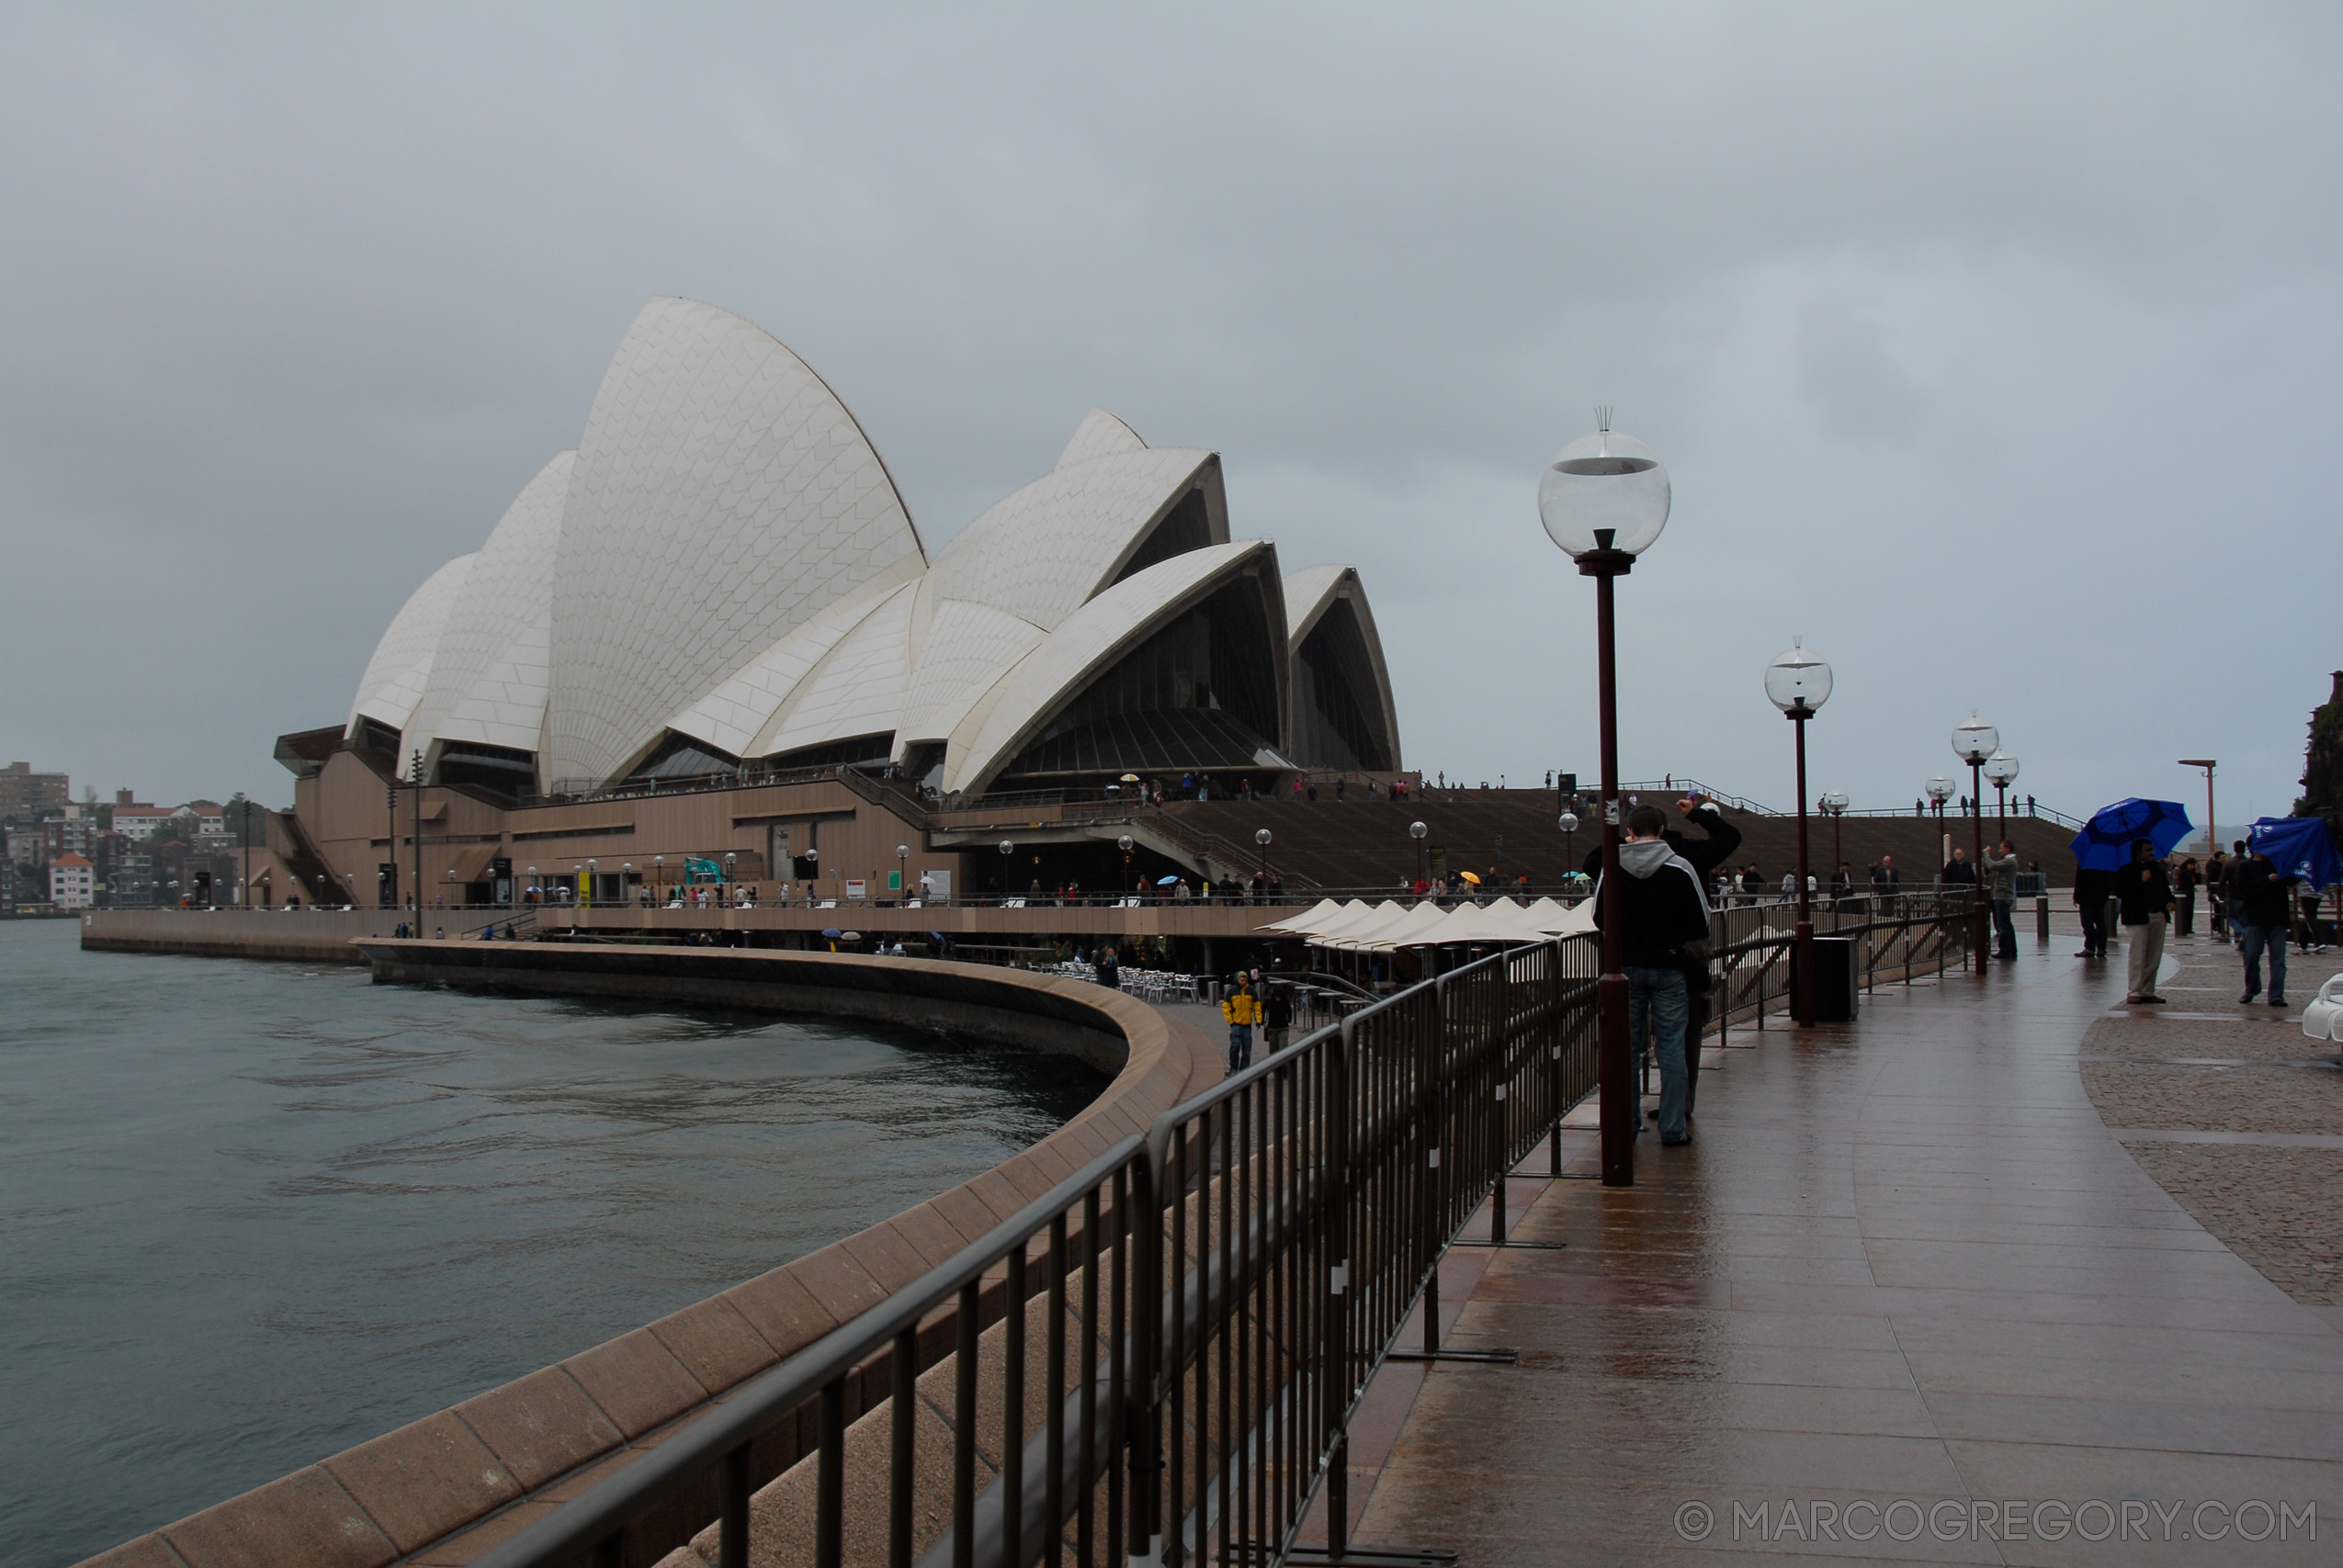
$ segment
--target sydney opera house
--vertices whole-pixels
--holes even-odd
[[[1216,793],[1273,788],[1310,771],[1390,774],[1402,765],[1389,678],[1359,575],[1338,564],[1284,571],[1272,541],[1233,537],[1217,454],[1154,446],[1104,409],[1083,417],[1049,471],[986,509],[938,551],[924,541],[877,448],[830,386],[787,346],[748,321],[701,302],[657,298],[632,322],[603,378],[575,449],[553,456],[514,501],[478,550],[448,561],[414,591],[374,648],[345,725],[284,736],[277,755],[298,776],[302,850],[364,902],[396,877],[383,851],[413,840],[386,828],[384,782],[421,768],[435,801],[421,837],[440,841],[424,878],[493,897],[532,842],[575,838],[615,815],[608,805],[691,785],[741,788],[847,771],[885,776],[934,811],[1039,792],[1097,795],[1126,778],[1207,780]],[[751,852],[769,878],[787,875],[777,840],[746,843],[675,843],[672,852]]]

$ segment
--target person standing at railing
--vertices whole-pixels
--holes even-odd
[[[1704,972],[1710,927],[1708,908],[1697,871],[1665,841],[1666,818],[1656,807],[1638,807],[1626,817],[1627,840],[1620,849],[1617,907],[1629,992],[1630,1039],[1640,1041],[1648,1027],[1659,1059],[1662,1085],[1658,1119],[1662,1146],[1678,1146],[1691,1142],[1687,1055],[1688,967],[1697,961]],[[1598,880],[1593,915],[1598,929],[1603,929],[1611,902],[1610,891]]]
[[[1879,863],[1870,869],[1869,877],[1873,894],[1884,909],[1887,901],[1900,893],[1900,869],[1895,866],[1892,854],[1883,854]]]

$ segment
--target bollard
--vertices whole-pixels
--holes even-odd
[[[2035,902],[2035,916],[2037,941],[2046,944],[2051,941],[2051,911],[2050,899],[2046,894],[2037,896]]]

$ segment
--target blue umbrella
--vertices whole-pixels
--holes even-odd
[[[2251,848],[2269,858],[2280,876],[2300,878],[2312,889],[2321,889],[2343,881],[2343,859],[2339,859],[2325,819],[2317,817],[2292,818],[2261,818],[2247,829]]]
[[[2144,838],[2151,841],[2158,857],[2166,854],[2192,829],[2185,807],[2175,802],[2128,798],[2101,808],[2092,816],[2070,843],[2079,869],[2116,871],[2130,861],[2134,842]]]
[[[1157,886],[1168,886],[1179,882],[1183,879],[1177,875],[1166,875],[1158,880]]]

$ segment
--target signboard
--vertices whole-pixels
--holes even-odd
[[[866,879],[849,879],[844,883],[845,897],[849,900],[862,900],[866,897],[867,885]]]
[[[900,869],[896,873],[888,873],[888,891],[900,893],[903,886],[903,874]]]

